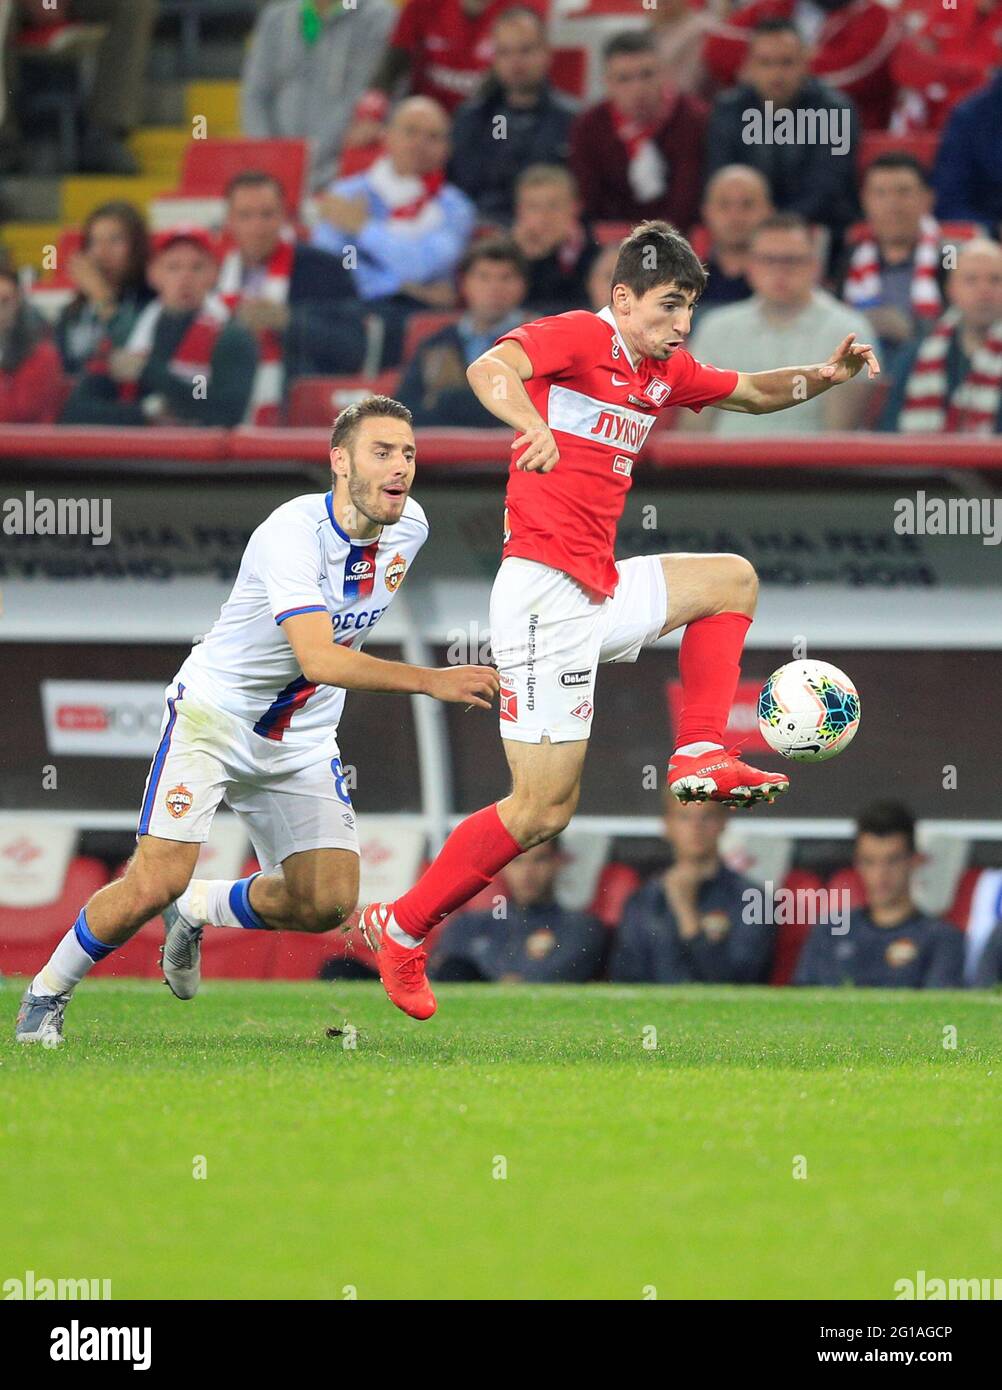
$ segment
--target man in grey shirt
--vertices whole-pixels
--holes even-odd
[[[765,219],[752,234],[746,274],[754,292],[752,299],[696,314],[694,330],[686,346],[696,359],[748,373],[771,369],[776,361],[824,361],[832,342],[853,333],[867,340],[871,331],[863,311],[848,308],[816,285],[820,270],[817,243],[810,227],[795,213],[777,213]],[[867,385],[861,378],[839,393],[831,392],[800,403],[796,411],[763,415],[744,415],[730,411],[680,412],[679,428],[691,432],[711,432],[723,438],[799,434],[815,435],[858,427],[867,397]]]
[[[242,79],[242,123],[244,135],[253,138],[307,138],[311,143],[310,187],[315,190],[329,183],[336,176],[338,156],[357,101],[366,90],[373,70],[380,58],[397,12],[389,0],[367,0],[350,9],[343,6],[341,0],[275,0],[262,11],[253,33]]]

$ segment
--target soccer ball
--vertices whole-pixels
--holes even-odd
[[[845,749],[854,737],[860,721],[860,699],[854,685],[840,669],[824,661],[801,660],[786,664],[773,673],[763,685],[758,702],[758,723],[763,737],[772,749],[791,760],[808,762],[829,760]]]

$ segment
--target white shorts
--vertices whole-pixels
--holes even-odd
[[[579,583],[565,573],[535,561],[515,557],[504,559],[495,580],[490,601],[491,646],[501,683],[500,733],[506,739],[528,743],[577,741],[589,738],[594,708],[595,682],[598,664],[635,661],[641,649],[657,640],[667,618],[667,590],[660,556],[630,558],[618,564],[619,582],[613,597],[595,600]]]
[[[244,822],[263,871],[273,870],[293,853],[320,848],[339,848],[358,853],[356,821],[334,734],[326,735],[321,742],[273,741],[257,735],[249,724],[198,698],[187,684],[176,682],[166,690],[166,708],[160,740],[146,784],[137,837],[147,833],[168,840],[202,844],[208,837],[213,817],[223,800]]]

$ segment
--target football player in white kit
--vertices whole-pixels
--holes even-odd
[[[320,932],[342,925],[357,906],[359,866],[356,824],[336,738],[347,689],[426,694],[441,700],[490,708],[499,680],[491,667],[422,668],[369,656],[358,649],[397,593],[429,532],[423,509],[409,496],[415,472],[415,446],[409,410],[386,396],[373,396],[340,412],[331,439],[332,491],[294,498],[277,509],[253,532],[229,597],[207,637],[195,645],[166,692],[164,722],[143,798],[135,852],[122,878],[93,895],[22,998],[15,1035],[21,1042],[61,1043],[64,1011],[73,990],[91,968],[161,911],[167,928],[163,962],[166,980],[178,998],[192,998],[200,980],[200,939],[204,926]],[[191,879],[199,852],[221,800],[247,825],[262,871],[236,881]]]

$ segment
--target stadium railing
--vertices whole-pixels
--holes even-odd
[[[638,468],[835,469],[923,468],[943,472],[951,470],[1002,470],[1002,437],[911,436],[874,433],[853,433],[738,440],[682,435],[669,431],[653,434],[639,457]],[[123,428],[7,425],[0,439],[0,461],[151,461],[223,465],[256,462],[296,465],[321,461],[327,450],[328,431],[319,427],[261,429]],[[425,429],[417,431],[422,468],[495,469],[509,464],[511,437],[510,430]]]

